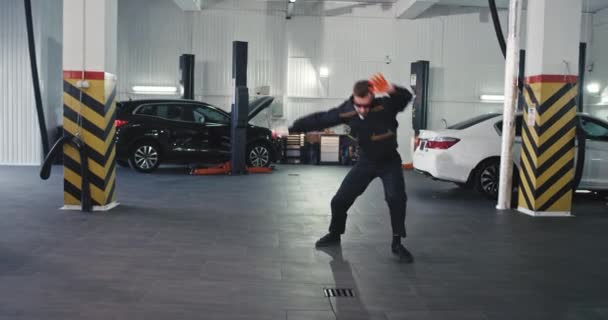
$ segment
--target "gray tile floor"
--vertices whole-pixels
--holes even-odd
[[[399,264],[389,253],[390,234],[388,215],[379,180],[354,204],[341,250],[316,251],[312,243],[326,231],[329,218],[329,201],[348,169],[343,167],[281,166],[272,175],[193,177],[185,175],[186,169],[164,169],[153,175],[142,175],[120,168],[118,174],[118,195],[122,206],[108,213],[86,214],[56,210],[62,203],[61,168],[57,166],[49,182],[37,179],[37,168],[0,167],[0,319],[269,319],[310,320],[341,319],[365,320],[496,319],[608,319],[608,208],[604,200],[578,196],[575,205],[576,218],[535,219],[516,213],[497,213],[493,203],[479,198],[476,194],[405,172],[409,195],[407,244],[418,260],[412,265]],[[324,298],[323,289],[327,287],[354,288],[356,298]]]

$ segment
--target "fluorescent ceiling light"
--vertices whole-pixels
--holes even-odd
[[[481,95],[480,98],[481,101],[490,102],[504,102],[504,95]]]
[[[596,94],[600,92],[601,88],[600,89],[600,84],[596,82],[595,82],[587,85],[587,91],[590,93]]]
[[[133,86],[132,89],[133,92],[139,94],[159,94],[163,95],[164,94],[169,95],[178,93],[177,92],[177,88],[174,86]]]
[[[289,0],[289,3],[294,3],[297,1],[295,0]]]
[[[327,78],[329,75],[329,69],[326,67],[321,67],[319,72],[319,76],[323,78]]]

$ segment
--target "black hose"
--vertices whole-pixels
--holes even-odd
[[[63,146],[64,144],[69,142],[70,138],[71,137],[63,136],[54,144],[50,151],[46,155],[45,159],[41,167],[40,174],[40,178],[43,180],[47,180],[50,176],[51,170],[54,160],[58,155],[62,154]]]
[[[576,138],[578,143],[577,148],[577,158],[575,168],[575,174],[573,184],[573,190],[577,190],[582,178],[586,153],[586,145],[587,135],[582,125],[581,121],[579,116],[576,126]]]
[[[62,151],[65,144],[68,144],[77,149],[79,152],[81,168],[81,205],[82,211],[87,212],[92,211],[92,203],[91,199],[88,175],[88,157],[86,151],[86,147],[82,140],[76,137],[63,136],[56,142],[47,155],[42,165],[40,173],[41,179],[46,180],[50,177],[51,169],[55,158],[63,154]]]
[[[88,159],[86,151],[86,146],[83,141],[78,138],[74,137],[71,141],[73,146],[74,146],[78,149],[80,157],[81,181],[81,207],[82,211],[87,212],[91,212],[92,210],[91,196],[90,191],[89,180],[88,176],[89,174],[88,163]]]
[[[504,35],[502,31],[501,25],[496,5],[495,0],[488,0],[493,23],[495,31],[499,44],[500,47],[504,57],[506,58],[506,43]]]
[[[42,101],[36,57],[35,40],[34,41],[33,22],[31,4],[31,0],[24,0],[27,31],[29,52],[31,67],[35,98],[39,126],[43,150],[43,154],[49,154],[49,141]]]
[[[525,80],[524,77],[525,73],[525,69],[526,51],[522,49],[521,51],[520,49],[519,62],[519,69],[517,85],[518,91],[518,100],[517,111],[521,112],[524,110],[525,104],[525,99],[523,93],[524,84]]]
[[[81,168],[81,205],[82,211],[88,212],[92,211],[92,203],[90,193],[88,174],[88,159],[86,151],[86,147],[82,140],[76,137],[70,137],[64,136],[57,141],[53,148],[49,148],[49,142],[43,106],[36,57],[35,41],[33,31],[33,22],[31,4],[31,0],[24,0],[29,52],[34,90],[39,125],[42,143],[43,152],[46,156],[41,168],[40,176],[44,181],[50,177],[51,168],[55,158],[62,154],[64,144],[69,144],[77,149],[79,152]]]

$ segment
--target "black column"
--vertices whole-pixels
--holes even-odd
[[[579,64],[578,87],[578,99],[577,104],[578,108],[577,112],[584,112],[584,86],[586,63],[586,53],[587,43],[579,43]]]
[[[412,120],[413,128],[415,132],[415,136],[418,136],[420,130],[423,130],[427,128],[427,117],[428,93],[430,66],[429,61],[419,61],[411,63],[411,78],[410,84],[416,95],[412,105]]]
[[[246,133],[248,124],[249,102],[247,83],[247,70],[248,42],[233,41],[233,79],[235,87],[234,98],[231,115],[231,174],[238,175],[246,173],[246,151],[247,137]]]
[[[522,112],[524,109],[526,103],[524,97],[523,92],[525,76],[525,67],[526,51],[522,49],[521,51],[520,49],[519,60],[519,64],[518,85],[518,89],[519,91],[518,96],[518,100],[517,111]]]
[[[183,91],[182,98],[194,100],[194,76],[195,56],[192,54],[182,54],[179,59],[180,75],[181,76],[180,83],[183,87]]]

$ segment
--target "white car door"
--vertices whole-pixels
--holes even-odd
[[[518,167],[520,166],[520,158],[522,150],[522,127],[523,115],[516,115],[514,124],[515,128],[515,133],[513,149],[513,160],[514,164]],[[502,137],[502,131],[503,121],[501,120],[496,122],[494,126]]]
[[[581,123],[587,135],[586,143],[585,164],[582,178],[581,185],[594,190],[608,190],[608,123],[599,120],[588,116],[581,116]]]

